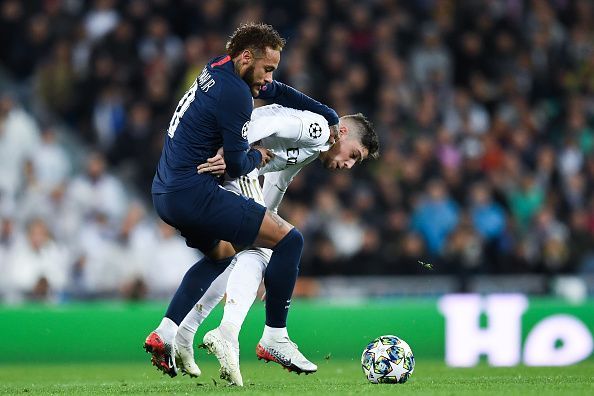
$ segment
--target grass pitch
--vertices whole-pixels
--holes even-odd
[[[367,383],[357,361],[328,360],[319,363],[319,373],[307,376],[288,373],[276,365],[253,361],[242,363],[245,388],[228,387],[218,376],[218,366],[210,359],[200,364],[203,374],[197,379],[182,376],[172,379],[163,376],[147,363],[82,364],[10,365],[0,365],[0,393],[13,395],[18,394],[36,395],[55,394],[79,395],[84,394],[234,394],[257,395],[379,395],[399,393],[433,395],[594,395],[594,361],[588,361],[571,367],[551,368],[518,367],[514,368],[492,368],[485,366],[468,369],[451,369],[440,362],[430,361],[418,361],[413,376],[405,385],[375,385]]]

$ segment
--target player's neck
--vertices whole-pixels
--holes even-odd
[[[232,60],[234,66],[234,70],[236,74],[240,77],[242,77],[241,74],[241,66],[240,57],[238,56]]]

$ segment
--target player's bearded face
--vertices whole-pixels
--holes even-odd
[[[277,68],[280,61],[280,51],[267,48],[263,56],[258,57],[254,56],[251,63],[247,66],[243,75],[243,80],[247,83],[254,98],[258,97],[263,86],[272,81],[273,71]]]
[[[262,85],[265,83],[256,81],[255,72],[255,67],[256,66],[252,65],[248,67],[247,68],[243,78],[244,80],[248,85],[249,86],[253,96],[255,97],[258,95]]]

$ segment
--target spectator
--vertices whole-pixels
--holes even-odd
[[[148,23],[148,33],[146,38],[140,42],[139,53],[141,58],[145,63],[149,63],[159,58],[164,59],[168,62],[170,67],[174,67],[182,59],[183,51],[183,44],[177,36],[171,34],[169,30],[169,25],[166,19],[159,16],[154,16]]]
[[[93,111],[93,122],[96,135],[96,139],[99,145],[104,152],[108,152],[110,150],[123,129],[125,124],[125,111],[122,93],[117,86],[113,84],[102,89],[100,95],[99,99],[95,104]]]
[[[412,228],[423,236],[430,254],[435,255],[441,254],[449,234],[457,224],[459,219],[458,210],[457,205],[449,198],[444,183],[438,180],[433,180],[428,183],[425,198],[424,196],[414,209],[412,221]]]
[[[91,41],[97,41],[115,28],[120,17],[118,12],[115,8],[115,0],[95,0],[92,9],[87,12],[85,19],[85,27]]]
[[[526,230],[532,220],[534,215],[540,210],[544,202],[544,193],[542,188],[536,182],[535,178],[530,175],[525,175],[521,180],[519,186],[513,187],[508,196],[510,208],[518,224],[522,229]]]
[[[339,218],[335,218],[329,221],[326,227],[328,237],[332,242],[339,258],[348,258],[359,252],[364,242],[364,238],[365,232],[359,221],[352,211],[348,210],[343,210]]]
[[[491,241],[501,238],[504,231],[506,222],[505,213],[502,207],[492,200],[491,193],[487,185],[480,183],[473,185],[470,192],[471,200],[471,209],[470,213],[473,227],[484,240]]]
[[[86,165],[86,171],[73,179],[69,186],[67,197],[73,208],[78,211],[85,217],[92,218],[96,216],[105,217],[105,220],[110,223],[115,223],[123,218],[126,207],[126,196],[121,182],[112,175],[108,173],[103,155],[97,152],[93,152],[88,157]]]
[[[68,178],[71,176],[72,168],[69,156],[58,140],[58,134],[54,126],[48,126],[42,130],[41,139],[41,143],[35,154],[31,159],[36,177],[43,191],[51,191],[67,182]]]
[[[449,84],[452,76],[452,62],[451,57],[447,49],[443,47],[437,26],[430,24],[426,24],[422,30],[422,43],[413,50],[410,61],[412,68],[412,75],[417,83],[422,87],[428,87],[433,84],[437,83]]]
[[[8,253],[11,249],[14,243],[16,231],[15,228],[15,221],[7,214],[3,213],[0,217],[0,270],[2,274],[7,274],[8,270]],[[0,300],[7,297],[8,292],[10,285],[7,275],[0,278]]]
[[[33,156],[39,144],[39,130],[35,121],[26,111],[16,105],[14,101],[8,94],[0,95],[0,200],[9,202],[14,199],[18,190],[20,189],[23,176],[22,172],[26,161]]]
[[[432,3],[327,1],[242,3],[215,0],[175,3],[170,0],[117,2],[112,0],[42,2],[37,8],[6,0],[0,6],[0,206],[5,225],[2,263],[29,218],[42,218],[56,243],[76,248],[74,274],[70,289],[88,296],[125,294],[131,298],[168,293],[164,288],[157,291],[147,259],[135,258],[144,238],[159,248],[176,250],[172,231],[158,231],[150,212],[142,215],[127,203],[137,194],[148,203],[148,189],[172,109],[210,57],[215,56],[238,21],[249,19],[271,21],[289,39],[277,77],[328,103],[342,115],[362,111],[373,120],[384,148],[380,159],[350,173],[330,174],[315,166],[303,170],[290,187],[280,211],[303,231],[306,241],[301,272],[310,275],[388,273],[417,273],[419,257],[430,256],[440,271],[454,273],[490,272],[494,273],[592,271],[592,252],[586,246],[594,229],[594,56],[591,50],[593,7],[590,1],[559,1],[507,2],[505,7],[481,1],[454,2],[436,9]],[[99,151],[89,156],[86,170],[70,176],[79,166],[80,136]],[[131,273],[117,272],[124,267],[119,261],[142,262]],[[53,123],[39,135],[38,124]],[[107,170],[104,158],[115,168]]]
[[[163,222],[159,221],[158,224],[151,237],[144,240],[151,243],[147,245],[146,258],[143,277],[152,295],[163,298],[169,297],[179,284],[179,281],[191,265],[199,260],[201,255],[198,251],[193,251],[187,248],[183,239],[177,234],[176,230]]]
[[[66,289],[71,262],[71,256],[65,247],[53,240],[45,223],[40,219],[33,219],[27,225],[25,238],[16,242],[8,252],[7,257],[6,272],[7,286],[12,299],[19,301],[26,297],[45,301],[60,298],[60,294]]]
[[[60,40],[53,45],[51,56],[36,70],[37,90],[37,94],[45,107],[49,108],[51,112],[58,115],[63,119],[67,121],[71,121],[75,115],[73,115],[77,98],[76,85],[77,80],[74,68],[72,64],[71,43],[66,40]]]

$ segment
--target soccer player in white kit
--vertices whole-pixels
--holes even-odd
[[[246,132],[249,143],[258,142],[273,153],[274,157],[265,166],[239,178],[226,180],[222,187],[251,198],[275,213],[289,184],[303,167],[319,158],[328,169],[348,169],[369,157],[377,158],[379,145],[377,136],[368,120],[361,114],[340,117],[337,143],[329,145],[330,133],[327,121],[318,114],[283,107],[279,105],[271,105],[254,109]],[[264,248],[251,248],[236,255],[235,261],[217,278],[180,325],[176,338],[176,360],[182,371],[192,376],[200,376],[200,371],[194,360],[193,341],[197,328],[226,293],[224,313],[220,326],[204,335],[204,344],[217,358],[221,364],[221,377],[238,386],[243,386],[239,365],[239,332],[249,310],[254,301],[272,251]],[[264,334],[256,349],[258,358],[276,362],[290,371],[310,373],[317,371],[317,366],[306,359],[289,339],[286,328],[278,329],[265,326]],[[203,172],[221,170],[221,166],[217,167],[212,163],[203,164],[198,168]],[[258,175],[264,175],[264,184],[261,190]]]

